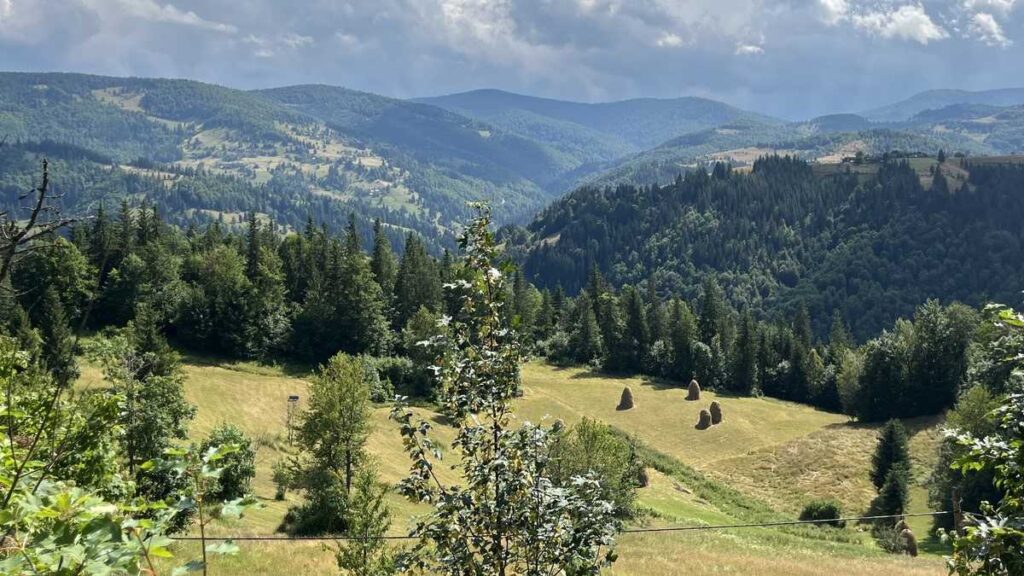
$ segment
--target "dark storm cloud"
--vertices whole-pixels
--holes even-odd
[[[793,117],[865,108],[932,87],[987,88],[1016,84],[1022,54],[1023,0],[871,0],[864,2],[850,0],[313,0],[0,0],[0,68],[18,70],[66,70],[147,76],[181,76],[248,88],[304,82],[332,83],[401,97],[452,92],[486,86],[562,98],[602,100],[641,96],[704,95],[765,112]]]

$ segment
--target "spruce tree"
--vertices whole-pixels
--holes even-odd
[[[725,322],[726,308],[721,289],[716,280],[710,274],[704,281],[702,294],[699,324],[699,333],[700,341],[710,346],[712,339],[723,332],[723,327]]]
[[[745,311],[742,318],[736,340],[732,360],[728,388],[738,393],[748,395],[754,392],[757,387],[757,348],[759,340],[755,321],[749,311]]]
[[[74,337],[62,304],[57,292],[53,286],[48,286],[43,297],[39,328],[43,343],[41,358],[44,366],[53,376],[57,384],[62,387],[68,386],[78,377],[79,373],[75,357],[75,346]]]
[[[644,304],[638,291],[628,285],[623,291],[622,300],[624,304],[625,334],[622,343],[626,360],[626,368],[633,371],[642,372],[650,345],[650,333]]]
[[[441,284],[437,268],[434,262],[427,253],[422,241],[414,234],[410,233],[407,237],[404,253],[400,262],[395,285],[395,326],[402,327],[421,306],[433,311],[438,311],[442,302]]]
[[[676,298],[672,304],[672,309],[670,321],[670,338],[673,362],[672,376],[681,381],[687,381],[695,375],[695,367],[693,355],[693,345],[697,341],[698,331],[697,322],[685,301]]]
[[[899,463],[891,468],[886,474],[880,487],[879,492],[874,504],[874,512],[880,515],[900,515],[905,513],[909,499],[909,469],[907,463]]]
[[[601,358],[603,351],[601,332],[594,313],[589,294],[584,291],[576,301],[576,308],[574,312],[575,320],[569,335],[569,345],[570,353],[576,362],[589,363]]]
[[[899,420],[894,419],[887,422],[880,432],[875,452],[872,459],[871,479],[877,490],[882,488],[891,470],[900,466],[909,467],[910,463],[907,432]]]
[[[390,241],[384,232],[382,222],[378,218],[374,223],[374,242],[371,260],[371,268],[375,279],[380,286],[384,297],[390,306],[393,302],[397,269],[397,262],[393,253]]]

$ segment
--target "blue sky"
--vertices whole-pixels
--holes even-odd
[[[486,87],[565,99],[600,101],[637,97],[706,96],[769,114],[798,119],[831,112],[864,110],[931,88],[979,89],[1024,86],[1024,0],[214,0],[0,0],[0,70],[73,71],[118,75],[184,77],[244,88],[315,82],[340,85],[398,97],[425,96]]]

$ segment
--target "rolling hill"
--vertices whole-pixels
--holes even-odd
[[[916,94],[904,100],[870,110],[865,111],[860,114],[872,121],[881,122],[895,122],[908,120],[923,111],[944,108],[952,105],[965,104],[973,104],[1003,107],[1024,104],[1024,88],[1009,88],[1002,89],[979,91],[954,90],[950,89],[930,90]]]
[[[570,424],[584,417],[596,418],[634,436],[642,443],[649,466],[650,486],[639,490],[639,504],[649,513],[629,528],[755,522],[793,517],[807,500],[825,495],[837,498],[851,514],[864,511],[873,491],[867,474],[877,427],[850,423],[845,417],[821,412],[805,406],[768,399],[706,396],[721,401],[726,411],[725,423],[703,433],[692,428],[699,406],[683,401],[684,391],[666,382],[604,376],[577,369],[564,369],[533,362],[523,367],[524,396],[515,405],[521,419],[560,418]],[[665,576],[684,570],[689,574],[787,575],[819,573],[820,565],[842,561],[845,575],[861,576],[889,572],[919,576],[944,574],[940,543],[925,540],[923,557],[914,559],[882,553],[867,534],[852,527],[839,531],[808,528],[757,528],[689,533],[629,533],[619,536],[619,560],[608,573]],[[285,402],[290,394],[306,395],[305,374],[271,367],[190,357],[186,362],[186,398],[199,408],[189,436],[200,439],[218,424],[229,422],[240,426],[258,445],[253,492],[264,505],[240,521],[218,521],[208,529],[212,535],[271,535],[297,497],[290,493],[283,502],[273,499],[272,464],[294,452],[285,437]],[[237,575],[291,571],[323,573],[334,569],[332,549],[315,542],[240,542],[241,554],[210,561],[216,574]],[[373,433],[367,445],[384,482],[392,486],[407,473],[408,463],[396,425],[388,420],[387,406],[376,408]],[[912,493],[912,509],[923,510],[927,500],[922,484],[933,463],[940,421],[910,421],[915,484]],[[403,534],[411,525],[411,517],[426,510],[392,493],[388,500],[395,514],[391,534]],[[631,386],[637,400],[636,408],[626,413],[613,409],[623,386]],[[102,387],[98,368],[86,365],[80,386]],[[451,441],[453,429],[438,425],[434,431],[444,443]],[[929,520],[914,518],[914,531],[925,534]],[[455,473],[442,466],[436,470],[446,481],[455,481]],[[179,543],[176,548],[194,548],[194,543]],[[420,413],[434,416],[426,407]]]
[[[528,96],[495,90],[478,90],[469,92],[417,100],[486,121],[505,130],[535,138],[546,137],[557,142],[588,137],[611,143],[613,153],[635,152],[656,146],[672,138],[742,120],[756,120],[768,124],[782,124],[782,121],[739,109],[717,101],[693,97],[666,99],[643,98],[603,103],[581,103]],[[595,154],[594,160],[615,158],[606,152]]]
[[[575,191],[548,208],[529,226],[524,240],[513,249],[530,279],[542,286],[576,292],[586,285],[593,266],[614,286],[641,285],[653,278],[659,290],[697,301],[704,278],[715,276],[735,306],[771,317],[790,319],[800,303],[808,307],[818,333],[824,334],[833,311],[842,312],[858,338],[870,337],[930,298],[980,305],[990,300],[1017,303],[1024,280],[1017,265],[1024,242],[1019,223],[1024,214],[1022,157],[946,161],[940,167],[935,158],[924,157],[892,162],[810,164],[790,158],[771,157],[755,161],[750,170],[732,171],[719,164],[712,175],[692,173],[665,186],[588,186]]]
[[[526,219],[554,196],[545,185],[579,163],[548,146],[435,107],[332,87],[302,86],[262,91],[245,91],[184,80],[118,78],[71,74],[0,73],[0,134],[12,145],[22,146],[15,155],[32,152],[42,142],[52,142],[48,152],[69,163],[72,173],[121,170],[139,177],[181,184],[190,192],[163,207],[171,217],[185,217],[183,210],[229,216],[256,209],[291,225],[313,215],[337,227],[350,211],[364,218],[380,217],[400,228],[416,228],[430,237],[442,237],[465,213],[467,200],[488,200],[501,220]],[[33,173],[3,173],[5,191],[31,179]],[[97,190],[95,180],[87,196],[119,198],[124,190]],[[86,210],[92,206],[69,203],[69,210]],[[207,177],[205,185],[193,184],[195,175]],[[332,207],[311,209],[310,204],[332,203]],[[252,197],[263,194],[264,202],[252,203]],[[210,175],[220,178],[219,185],[211,186]]]

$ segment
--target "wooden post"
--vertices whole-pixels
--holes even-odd
[[[962,537],[964,534],[963,525],[963,515],[961,507],[960,488],[953,488],[952,495],[953,517],[955,530],[958,537]]]

